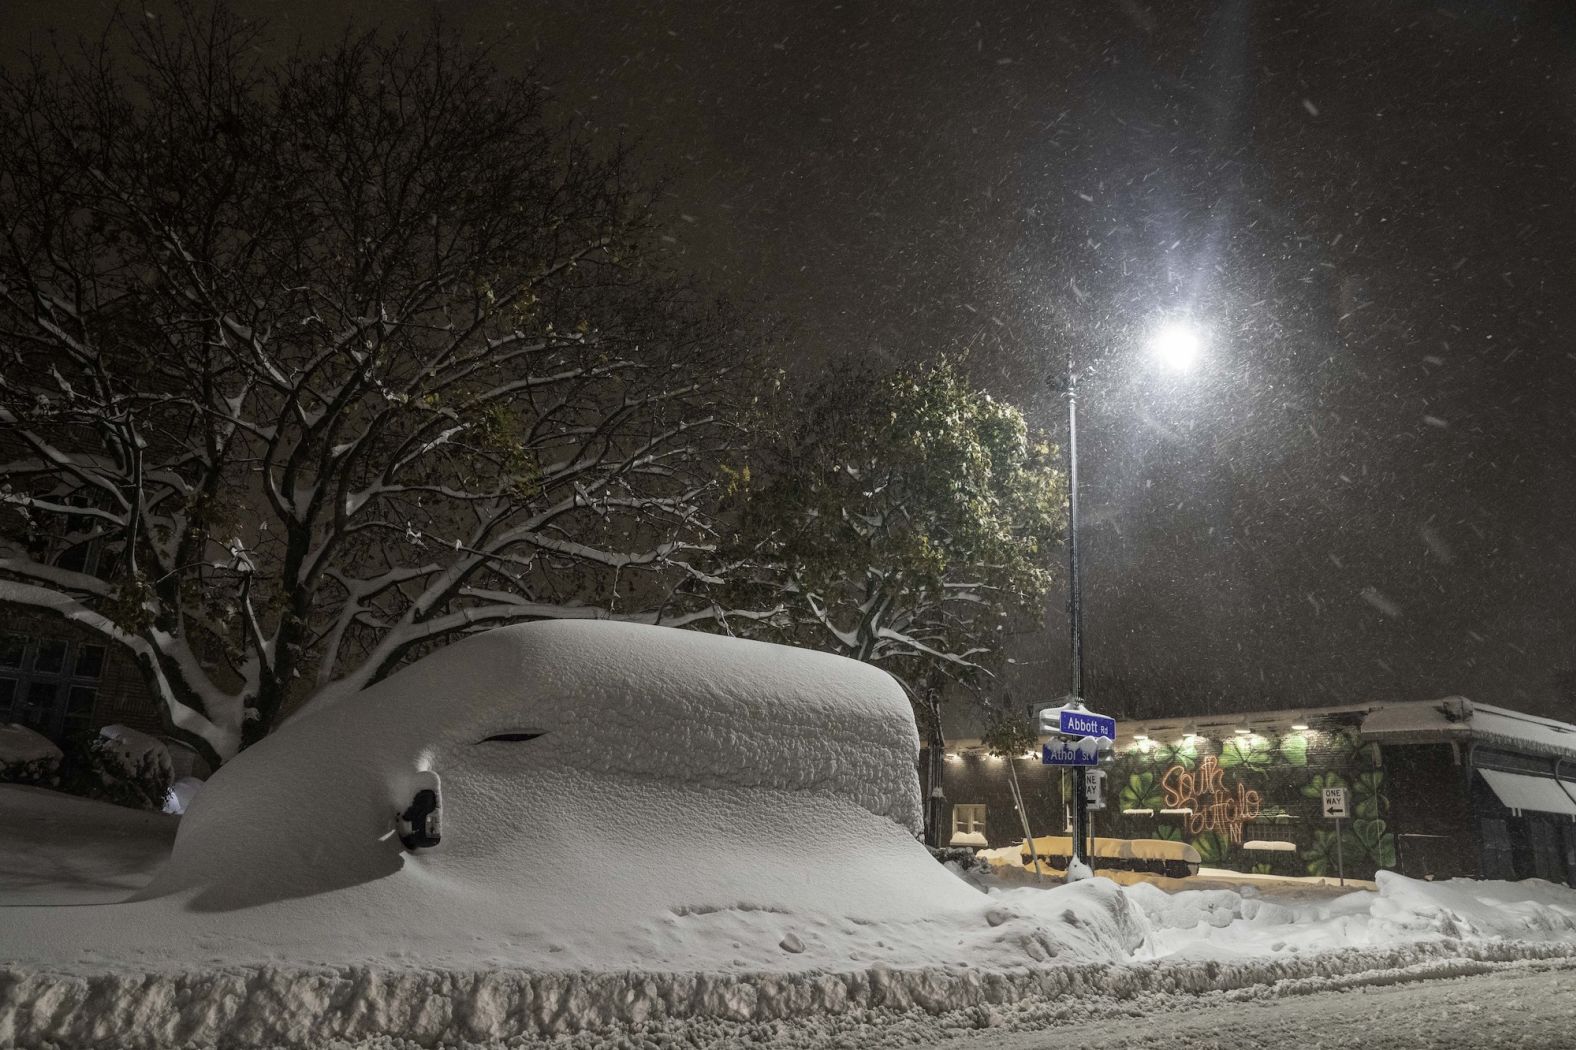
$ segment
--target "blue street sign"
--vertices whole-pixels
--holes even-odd
[[[1098,765],[1099,753],[1097,742],[1092,738],[1086,738],[1080,741],[1054,740],[1042,745],[1042,764],[1056,766],[1081,766],[1092,767]]]
[[[1040,714],[1040,732],[1078,738],[1089,737],[1101,737],[1114,741],[1116,734],[1116,722],[1114,718],[1090,712],[1079,705],[1043,709]]]
[[[1116,722],[1114,718],[1087,712],[1074,711],[1063,709],[1060,713],[1060,732],[1064,735],[1078,737],[1101,737],[1114,740],[1116,735]]]

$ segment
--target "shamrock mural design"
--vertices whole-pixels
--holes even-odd
[[[1278,750],[1281,761],[1287,766],[1296,767],[1306,767],[1308,760],[1308,739],[1304,733],[1292,733],[1281,738],[1278,745]]]
[[[1363,772],[1357,775],[1352,782],[1355,810],[1355,817],[1359,819],[1372,820],[1380,818],[1384,797],[1385,773],[1377,769]]]
[[[1386,822],[1381,819],[1357,819],[1352,822],[1349,841],[1357,846],[1360,859],[1365,861],[1376,869],[1393,868],[1396,863],[1395,835],[1386,831]]]
[[[1215,865],[1226,863],[1232,851],[1232,846],[1229,838],[1213,831],[1206,831],[1193,839],[1192,844],[1199,854],[1202,864]]]
[[[1199,755],[1196,742],[1188,741],[1171,745],[1159,744],[1145,756],[1150,764],[1163,768],[1179,765],[1187,769],[1195,768]]]
[[[1222,768],[1235,768],[1248,771],[1263,772],[1269,768],[1273,757],[1273,752],[1264,738],[1255,736],[1229,738],[1223,745],[1218,761]]]
[[[1121,790],[1119,798],[1121,809],[1126,810],[1139,810],[1146,809],[1159,811],[1163,805],[1161,791],[1155,774],[1151,771],[1132,773]]]
[[[1333,876],[1337,874],[1338,864],[1337,838],[1333,829],[1320,828],[1315,831],[1313,844],[1308,848],[1306,856],[1306,869],[1310,876]],[[1341,845],[1345,845],[1344,837]]]
[[[1347,780],[1339,774],[1333,771],[1323,771],[1315,774],[1301,789],[1301,794],[1306,798],[1314,800],[1321,800],[1325,789],[1330,788],[1348,788]]]
[[[1388,826],[1387,775],[1372,745],[1365,744],[1355,726],[1326,723],[1325,727],[1260,736],[1192,737],[1186,741],[1137,745],[1121,754],[1111,771],[1119,790],[1120,809],[1136,812],[1115,815],[1115,835],[1191,842],[1209,866],[1237,866],[1233,861],[1287,875],[1335,875],[1336,841],[1333,822],[1322,818],[1321,804],[1325,788],[1346,788],[1352,818],[1341,821],[1341,847],[1347,875],[1369,879],[1375,869],[1395,866],[1397,839]],[[1267,856],[1243,853],[1232,837],[1264,837],[1268,829],[1249,831],[1246,825],[1279,827],[1267,837],[1289,839],[1296,848]],[[1189,813],[1162,813],[1167,809],[1189,809]],[[1241,824],[1224,819],[1238,814]]]

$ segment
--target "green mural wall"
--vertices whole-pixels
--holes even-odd
[[[1352,818],[1341,821],[1340,845],[1348,878],[1371,878],[1378,869],[1396,866],[1395,836],[1388,824],[1389,800],[1378,748],[1362,743],[1355,726],[1328,721],[1303,731],[1280,734],[1153,740],[1121,752],[1108,770],[1107,810],[1096,815],[1096,835],[1190,841],[1207,866],[1282,875],[1335,876],[1337,867],[1336,823],[1322,815],[1323,788],[1346,787]],[[1181,796],[1194,813],[1163,813]],[[1247,848],[1254,842],[1290,844],[1292,849]]]

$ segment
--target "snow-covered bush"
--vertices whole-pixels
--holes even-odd
[[[976,868],[988,868],[988,864],[977,857],[975,849],[968,847],[927,847],[932,855],[941,863],[954,865],[960,870],[967,871]]]
[[[40,734],[19,724],[0,724],[0,782],[46,785],[54,785],[59,781],[62,755],[61,749]]]
[[[182,776],[175,780],[170,789],[163,809],[165,813],[183,815],[198,791],[203,785],[203,781],[193,776]]]
[[[60,787],[69,792],[129,807],[164,811],[175,778],[172,761],[167,746],[156,737],[122,725],[111,725],[103,728],[97,737],[79,739],[71,744],[64,763]]]

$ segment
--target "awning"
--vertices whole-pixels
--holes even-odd
[[[1479,768],[1478,771],[1502,803],[1511,810],[1518,812],[1528,810],[1576,817],[1576,802],[1560,783],[1551,778]]]

